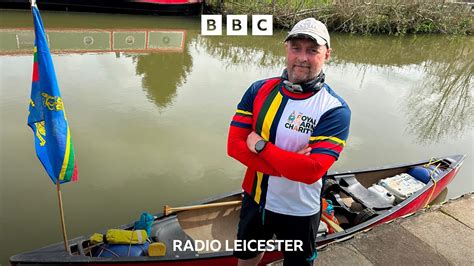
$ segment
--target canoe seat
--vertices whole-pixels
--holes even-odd
[[[336,180],[338,180],[341,189],[348,194],[355,200],[366,207],[371,208],[375,210],[379,210],[388,209],[394,206],[385,202],[381,199],[374,193],[373,193],[366,188],[356,179],[354,174],[349,175],[335,176]]]
[[[194,243],[190,237],[184,232],[180,225],[178,221],[177,216],[173,215],[173,216],[168,217],[163,220],[159,223],[155,222],[152,226],[151,234],[150,238],[155,242],[160,242],[164,243],[167,248],[166,251],[166,256],[174,256],[173,248],[173,240],[179,240],[184,245],[185,241],[190,241]],[[185,251],[189,257],[190,253],[196,253],[193,251],[189,251]]]

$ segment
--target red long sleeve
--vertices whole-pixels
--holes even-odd
[[[314,153],[309,156],[283,150],[279,148],[271,143],[267,143],[266,148],[257,156],[262,158],[278,171],[284,177],[294,181],[302,182],[306,184],[311,184],[317,181],[325,174],[335,161],[335,157],[326,154]]]
[[[228,155],[234,158],[242,163],[248,167],[257,171],[270,175],[278,176],[282,175],[277,171],[267,162],[254,153],[249,150],[246,141],[248,136],[252,130],[251,129],[241,128],[233,126],[230,126],[227,147]]]

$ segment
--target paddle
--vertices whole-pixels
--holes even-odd
[[[169,205],[165,205],[164,207],[164,211],[163,212],[165,216],[167,216],[173,213],[181,211],[193,210],[211,208],[215,207],[228,206],[236,205],[241,204],[242,200],[234,200],[236,201],[232,201],[213,203],[205,204],[188,206],[178,207],[170,207]],[[323,220],[337,232],[341,232],[345,230],[340,227],[340,226],[328,218],[323,214],[322,213],[321,217]]]
[[[232,201],[213,203],[205,204],[189,206],[178,207],[174,207],[174,208],[167,205],[164,206],[164,210],[163,212],[165,216],[167,216],[173,213],[181,211],[189,210],[193,210],[209,208],[225,206],[230,206],[234,205],[241,204],[241,200],[235,200],[237,201]]]

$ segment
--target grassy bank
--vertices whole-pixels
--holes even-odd
[[[445,0],[426,0],[422,1],[398,0],[368,0],[364,1],[356,0],[296,0],[292,1],[276,0],[207,0],[207,9],[209,13],[226,14],[274,14],[274,27],[289,28],[298,20],[308,17],[314,17],[324,22],[330,31],[365,34],[384,34],[399,35],[417,33],[464,34],[469,35],[473,33],[474,19],[474,13],[468,5],[455,3]]]

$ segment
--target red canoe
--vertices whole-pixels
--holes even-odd
[[[421,162],[338,173],[329,174],[325,182],[323,196],[333,202],[335,214],[342,228],[340,232],[328,233],[322,229],[316,240],[318,247],[350,237],[356,233],[374,226],[417,211],[423,208],[441,192],[452,181],[465,159],[465,155],[456,155]],[[88,236],[79,237],[68,241],[72,256],[64,251],[64,244],[60,243],[12,256],[10,260],[12,265],[36,264],[101,265],[105,264],[126,265],[236,265],[236,260],[232,255],[232,251],[223,244],[229,242],[232,249],[235,238],[240,208],[239,204],[182,211],[166,216],[162,214],[155,215],[150,241],[163,242],[167,246],[166,255],[159,257],[147,256],[146,250],[139,256],[122,256],[96,257],[103,254],[104,244],[91,244]],[[194,242],[198,241],[210,243],[211,241],[222,243],[220,250],[196,250],[174,251],[173,241]],[[237,200],[241,200],[241,192],[233,192],[194,204],[199,205]],[[282,259],[282,253],[278,251],[266,251],[262,264]],[[416,176],[420,169],[430,169],[428,178]],[[133,229],[133,223],[120,227],[124,229]],[[408,180],[413,175],[417,181]],[[398,186],[392,187],[395,182]]]

